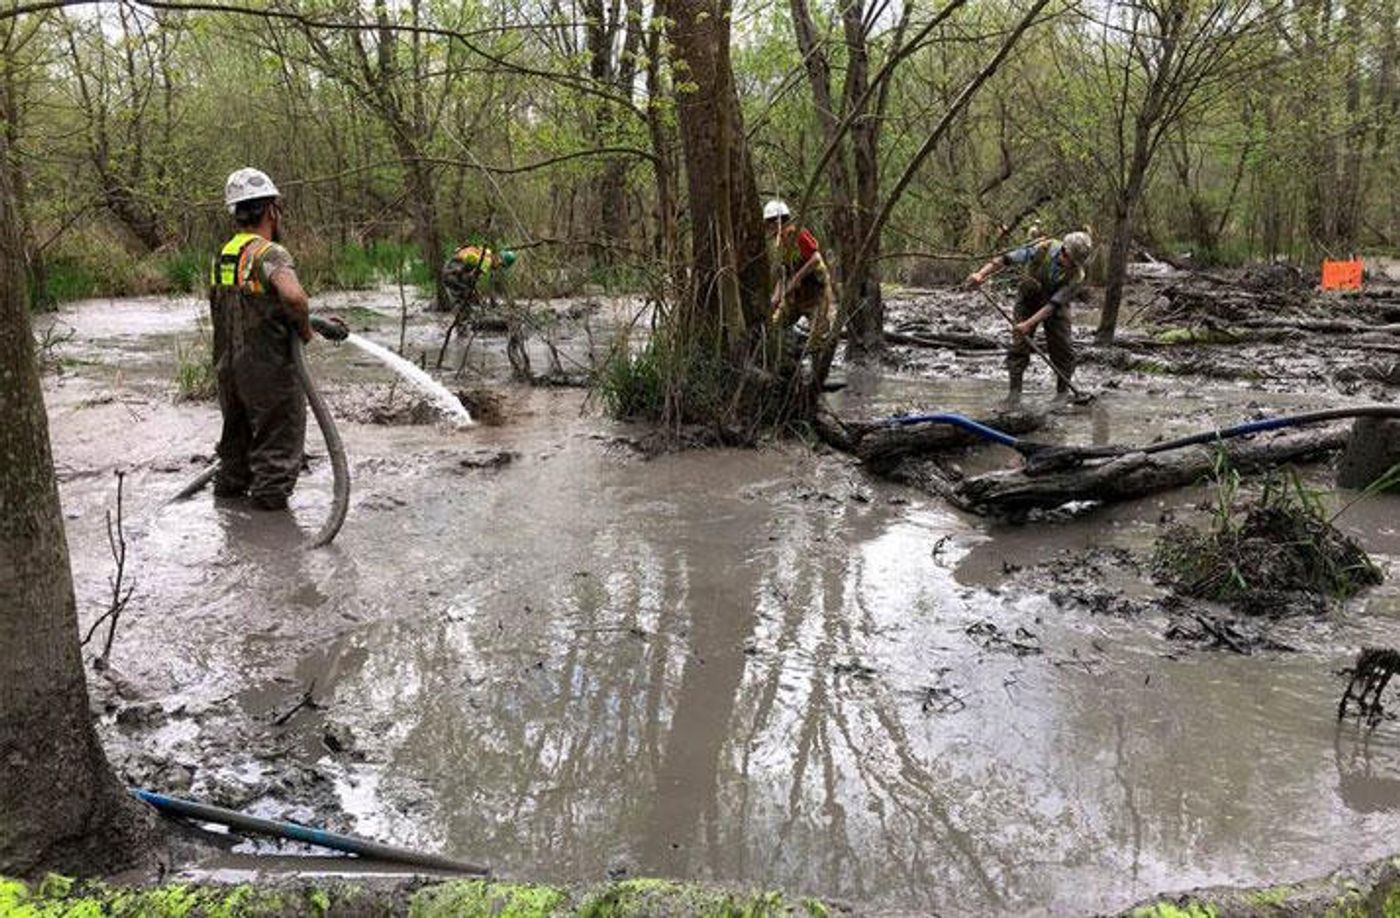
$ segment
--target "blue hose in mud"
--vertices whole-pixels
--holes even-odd
[[[132,787],[131,794],[165,814],[203,822],[224,825],[237,830],[293,840],[373,859],[471,875],[489,875],[490,869],[440,856],[387,845],[348,835],[326,831],[289,822],[266,819],[211,805],[164,795]]]
[[[918,415],[902,415],[889,418],[886,422],[891,426],[907,426],[919,424],[942,424],[960,428],[990,442],[1018,449],[1024,444],[1016,437],[956,413],[935,413]]]
[[[941,413],[893,416],[885,422],[891,426],[906,426],[925,423],[951,425],[967,431],[985,440],[1015,449],[1027,457],[1035,457],[1040,468],[1090,458],[1105,458],[1138,452],[1157,453],[1316,422],[1359,417],[1374,417],[1400,419],[1400,406],[1386,405],[1367,405],[1323,410],[1259,420],[1137,447],[1111,446],[1059,446],[1029,442],[955,413]]]

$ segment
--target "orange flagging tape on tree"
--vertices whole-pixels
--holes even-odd
[[[1335,261],[1327,260],[1322,263],[1321,287],[1325,290],[1360,290],[1362,285],[1363,264],[1360,260],[1344,261]]]

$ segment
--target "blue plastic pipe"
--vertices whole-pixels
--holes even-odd
[[[131,788],[130,793],[163,813],[202,822],[224,825],[243,831],[299,841],[368,858],[423,867],[436,870],[475,875],[489,875],[489,868],[458,861],[438,855],[414,851],[343,834],[326,831],[289,822],[266,819],[211,805],[164,795],[141,789]]]
[[[902,415],[889,418],[887,422],[892,426],[909,426],[919,424],[943,424],[957,427],[980,437],[985,440],[1016,449],[1020,449],[1023,445],[1018,438],[980,423],[960,414],[952,413],[934,413],[936,414]]]

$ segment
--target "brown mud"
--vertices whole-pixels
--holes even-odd
[[[433,423],[375,422],[391,377],[352,350],[315,342],[310,361],[341,422],[354,480],[349,520],[331,548],[300,549],[331,503],[329,464],[314,456],[286,516],[210,499],[161,505],[210,455],[220,422],[214,405],[171,402],[175,345],[197,335],[193,298],[78,303],[57,316],[76,331],[56,352],[46,391],[83,625],[102,614],[111,569],[102,517],[124,469],[134,592],[106,672],[90,677],[106,745],[128,783],[488,863],[503,876],[564,884],[653,875],[770,887],[851,902],[873,913],[1066,914],[1113,911],[1171,888],[1284,882],[1393,853],[1400,824],[1400,727],[1335,721],[1342,670],[1363,646],[1400,646],[1400,589],[1393,575],[1324,616],[1282,620],[1257,637],[1213,603],[1178,604],[1150,575],[1150,552],[1164,522],[1200,519],[1203,485],[1104,507],[1055,511],[1024,527],[966,515],[917,490],[870,476],[852,456],[792,441],[753,450],[706,449],[656,455],[648,431],[606,421],[582,391],[511,384],[503,336],[483,333],[445,359],[449,387],[489,389],[504,423],[458,431]],[[1232,379],[1121,370],[1093,360],[1076,377],[1099,401],[1052,413],[1036,440],[1099,445],[1150,441],[1264,413],[1394,398],[1394,387],[1361,373],[1381,352],[1336,347],[1336,336],[1304,332],[1295,342],[1189,345],[1209,365],[1260,368]],[[850,370],[830,405],[845,417],[873,418],[913,409],[990,414],[1005,385],[997,352],[899,344],[882,370]],[[957,292],[892,291],[892,324],[1003,339],[997,316]],[[551,334],[565,371],[577,372],[640,305],[609,300],[598,311],[558,302]],[[1337,523],[1388,571],[1400,555],[1400,498],[1385,495],[1353,506]],[[321,298],[388,346],[399,342],[397,291]],[[970,474],[1018,464],[1014,451],[975,446],[945,459]],[[406,334],[408,355],[435,357],[441,330],[414,309]],[[1031,365],[1027,400],[1043,408],[1054,390],[1048,369]],[[233,857],[294,849],[242,840]],[[1075,332],[1086,344],[1095,315],[1081,308]],[[549,348],[532,341],[532,364],[549,367]],[[189,876],[220,876],[216,863],[186,868]],[[1305,480],[1326,487],[1329,469],[1310,467]],[[1140,323],[1124,334],[1149,338],[1160,329]],[[1304,295],[1298,311],[1329,313]]]

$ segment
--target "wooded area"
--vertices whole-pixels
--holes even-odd
[[[759,268],[758,197],[786,196],[820,237],[834,263],[856,351],[880,347],[879,279],[925,280],[943,264],[906,253],[980,255],[1020,241],[1033,223],[1053,232],[1089,224],[1104,243],[1109,335],[1127,259],[1138,244],[1157,252],[1190,251],[1199,262],[1337,253],[1393,244],[1400,235],[1396,0],[1163,0],[1095,5],[954,1],[924,6],[878,0],[733,6],[726,0],[586,0],[474,5],[380,1],[245,9],[218,3],[11,4],[0,16],[0,106],[32,300],[41,305],[67,296],[197,286],[199,266],[226,226],[218,198],[223,176],[245,163],[267,167],[289,199],[293,250],[323,285],[361,283],[412,245],[422,263],[414,276],[427,287],[445,248],[471,236],[530,250],[529,283],[557,292],[591,281],[676,301],[684,289],[733,299],[732,277],[753,283]],[[714,286],[704,279],[730,257],[741,261]]]
[[[1033,235],[1091,228],[1099,244],[1091,269],[1104,292],[1098,340],[1081,362],[1184,376],[1243,378],[1240,368],[1143,359],[1140,353],[1196,341],[1287,341],[1303,330],[1390,354],[1394,327],[1350,319],[1261,316],[1274,300],[1242,289],[1216,299],[1242,313],[1224,325],[1115,337],[1128,264],[1145,251],[1198,267],[1258,260],[1309,264],[1316,258],[1392,248],[1400,241],[1399,0],[935,0],[789,0],[771,5],[717,0],[532,0],[478,3],[419,0],[240,4],[218,0],[7,0],[0,9],[0,450],[6,457],[0,532],[0,628],[13,652],[0,685],[0,751],[35,765],[0,795],[11,822],[0,830],[0,864],[27,873],[54,866],[106,869],[144,847],[144,829],[109,770],[90,722],[75,637],[77,610],[28,311],[83,297],[202,290],[210,257],[228,232],[223,179],[244,165],[269,171],[284,195],[288,245],[311,292],[412,283],[429,306],[444,306],[443,257],[466,240],[522,253],[509,283],[522,298],[604,291],[639,295],[652,309],[645,340],[612,347],[590,380],[644,417],[677,427],[698,422],[727,442],[753,442],[757,430],[799,419],[876,470],[974,511],[1012,512],[1150,493],[1200,480],[1222,454],[1247,470],[1336,451],[1345,435],[1329,430],[1156,458],[1141,453],[1039,476],[1020,470],[954,477],[923,454],[963,442],[950,429],[842,421],[818,409],[829,361],[772,319],[776,246],[761,217],[764,199],[782,197],[820,240],[835,282],[849,358],[866,358],[891,342],[993,353],[1005,342],[961,327],[886,326],[881,284],[946,282]],[[729,719],[745,661],[736,652],[675,717],[677,735],[703,732],[714,760],[721,737],[690,722]],[[752,645],[698,616],[696,662]],[[1038,428],[1044,416],[1010,411],[985,419],[1014,434]],[[1157,297],[1173,309],[1194,284],[1233,285],[1198,272]],[[712,566],[735,571],[761,553],[755,547]],[[30,790],[74,787],[60,808]],[[1391,384],[1394,366],[1356,375]],[[747,614],[747,595],[720,605]],[[920,687],[928,705],[944,686]],[[965,634],[997,633],[978,621]],[[666,754],[685,763],[683,742]]]

